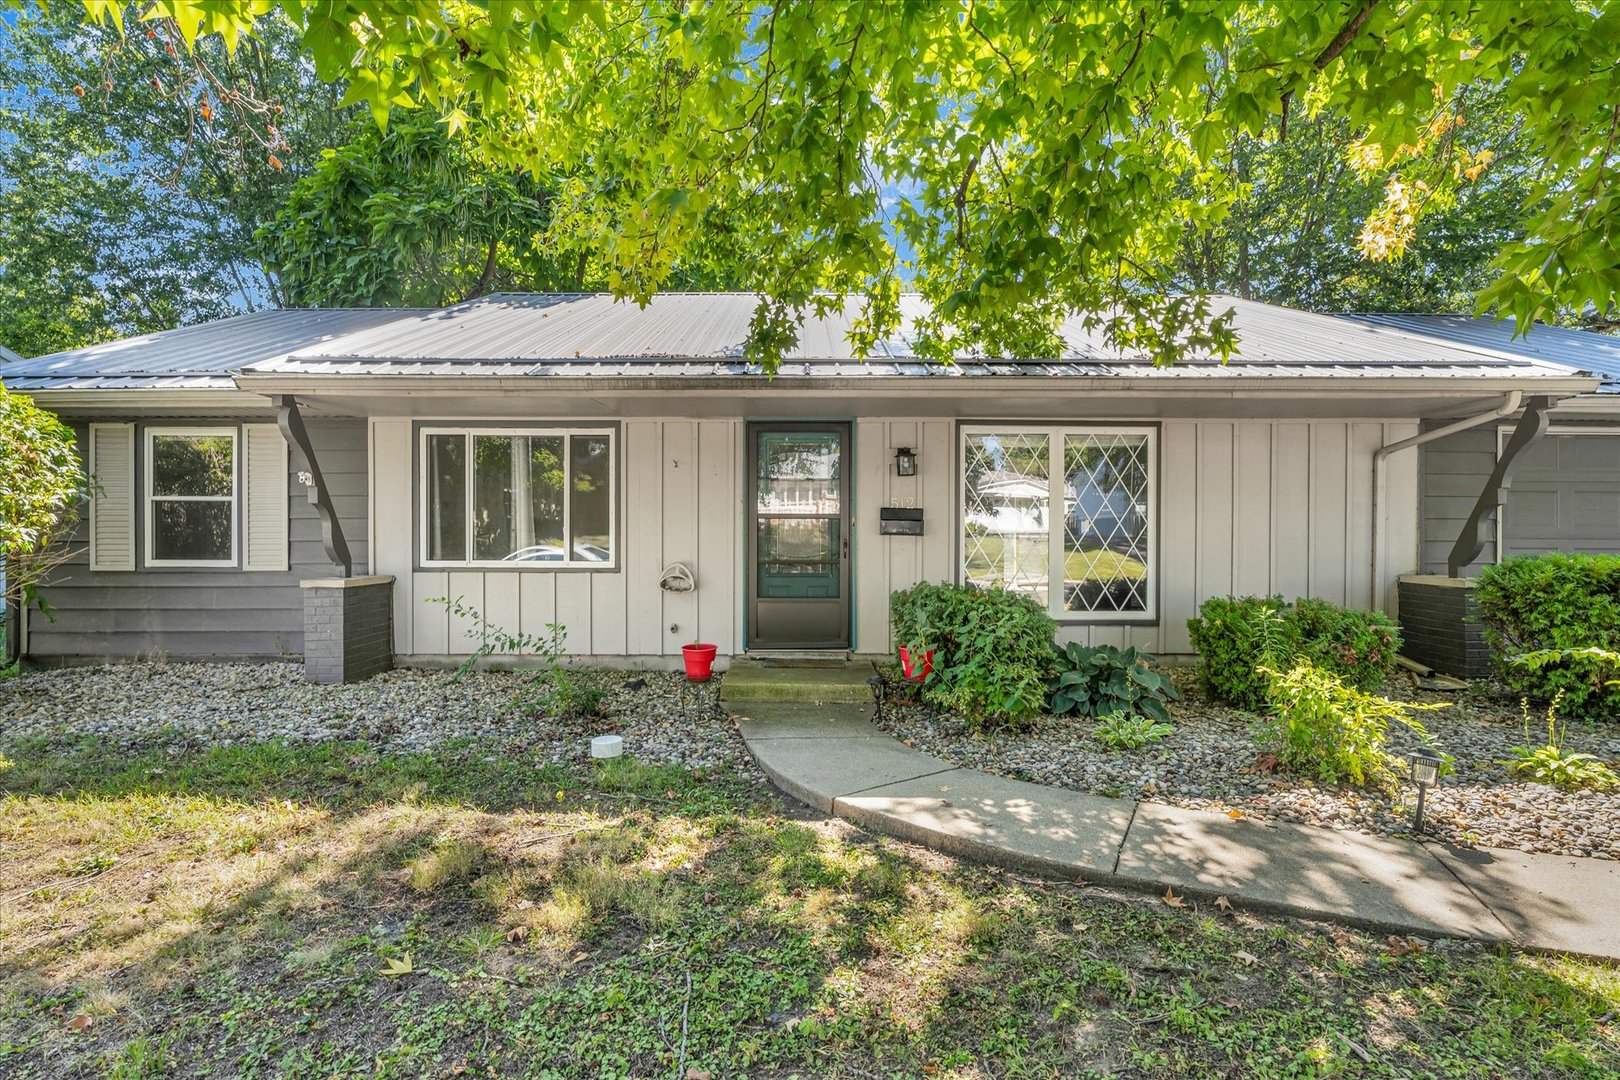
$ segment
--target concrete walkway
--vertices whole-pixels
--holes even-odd
[[[1159,804],[1093,796],[960,768],[909,748],[870,725],[854,691],[865,685],[838,679],[821,704],[736,699],[728,677],[726,708],[736,716],[744,739],[762,769],[781,789],[810,806],[882,832],[966,858],[1041,875],[1213,899],[1224,894],[1237,907],[1331,919],[1382,931],[1509,942],[1527,948],[1620,960],[1620,863],[1489,849],[1466,849],[1283,823],[1268,823]]]

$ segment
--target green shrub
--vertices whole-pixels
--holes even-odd
[[[1110,749],[1136,749],[1144,745],[1157,742],[1173,731],[1171,724],[1143,715],[1132,715],[1122,711],[1105,715],[1096,726],[1094,734],[1098,741]]]
[[[1285,616],[1289,606],[1279,597],[1215,597],[1202,603],[1199,616],[1187,623],[1192,644],[1200,655],[1200,682],[1208,693],[1239,707],[1257,712],[1266,708],[1268,682],[1260,669],[1267,666],[1279,669],[1289,666],[1300,650],[1297,626]]]
[[[1341,607],[1319,599],[1303,598],[1290,603],[1277,597],[1217,597],[1204,601],[1199,616],[1187,623],[1192,643],[1201,656],[1200,681],[1208,693],[1241,708],[1259,712],[1268,706],[1269,683],[1261,668],[1287,669],[1303,658],[1354,688],[1368,692],[1380,688],[1393,671],[1401,641],[1396,624],[1382,613]]]
[[[1053,663],[1056,674],[1049,685],[1051,712],[1059,716],[1077,713],[1090,717],[1143,715],[1159,721],[1169,721],[1167,703],[1179,696],[1168,678],[1147,666],[1153,658],[1130,648],[1122,650],[1110,645],[1090,647],[1072,643],[1056,652]]]
[[[1620,716],[1620,685],[1610,685],[1616,673],[1603,658],[1603,652],[1620,652],[1620,555],[1553,554],[1513,558],[1484,569],[1475,592],[1485,637],[1504,681],[1512,688],[1541,700],[1550,700],[1562,690],[1564,708],[1573,716]]]
[[[1427,744],[1428,734],[1411,712],[1447,707],[1443,704],[1418,704],[1398,702],[1363,691],[1305,660],[1286,670],[1262,667],[1271,714],[1260,726],[1261,742],[1275,753],[1279,761],[1297,772],[1314,774],[1321,781],[1331,783],[1348,782],[1360,786],[1390,786],[1398,766],[1385,751],[1391,721],[1404,725]]]
[[[933,670],[922,689],[924,700],[934,707],[963,717],[975,731],[1018,729],[1040,714],[1044,706],[1056,624],[1032,597],[1006,590],[941,584],[921,583],[891,595],[891,615],[896,642],[903,647],[934,650]]]

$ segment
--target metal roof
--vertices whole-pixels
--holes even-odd
[[[8,385],[25,390],[230,388],[233,375],[414,375],[663,378],[761,377],[765,373],[742,354],[759,296],[749,293],[660,293],[645,307],[604,294],[498,294],[441,309],[332,309],[265,311],[8,364],[0,371]],[[1116,353],[1077,316],[1064,324],[1062,356],[1036,359],[1004,359],[965,355],[949,366],[916,358],[913,330],[926,301],[912,293],[901,298],[902,325],[868,357],[855,356],[847,340],[861,303],[853,299],[827,317],[810,317],[777,374],[779,378],[931,377],[966,378],[1001,376],[1068,378],[1130,377],[1174,380],[1322,377],[1365,379],[1412,377],[1456,379],[1570,376],[1569,367],[1512,350],[1356,319],[1307,312],[1228,297],[1214,298],[1214,311],[1231,311],[1240,342],[1238,354],[1224,367],[1208,356],[1194,356],[1167,368],[1156,368],[1146,356]]]
[[[1368,325],[1386,327],[1466,345],[1480,347],[1564,366],[1573,370],[1595,374],[1601,381],[1597,393],[1620,394],[1620,337],[1539,323],[1534,324],[1524,337],[1515,338],[1516,323],[1512,317],[1498,320],[1491,317],[1454,314],[1369,314],[1345,316]]]
[[[644,307],[603,294],[500,294],[401,319],[250,367],[249,374],[572,376],[585,377],[746,376],[763,374],[742,355],[758,296],[747,293],[661,293]],[[934,376],[967,377],[994,375],[1073,377],[1144,376],[1171,378],[1326,376],[1568,376],[1565,368],[1513,354],[1344,319],[1228,297],[1216,297],[1215,311],[1231,310],[1240,340],[1239,353],[1224,367],[1208,356],[1193,356],[1169,368],[1155,368],[1147,356],[1114,352],[1077,315],[1062,327],[1063,351],[1060,357],[1016,360],[963,355],[951,366],[918,360],[912,331],[926,301],[910,293],[901,298],[901,327],[868,357],[854,355],[847,337],[860,308],[855,300],[827,317],[807,317],[797,346],[784,359],[778,377]]]
[[[279,358],[290,352],[430,309],[332,308],[265,310],[8,363],[0,367],[0,379],[16,390],[234,388],[233,376],[251,364]]]

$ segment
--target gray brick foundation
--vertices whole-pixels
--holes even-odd
[[[315,579],[302,581],[305,679],[317,683],[347,683],[361,681],[392,667],[392,576],[367,576],[350,578]]]
[[[1484,641],[1477,613],[1474,580],[1432,575],[1400,577],[1398,585],[1399,620],[1404,641],[1403,654],[1442,673],[1468,679],[1481,678],[1491,672],[1490,652]]]

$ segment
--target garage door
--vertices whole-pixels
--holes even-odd
[[[1513,470],[1502,533],[1506,556],[1554,551],[1578,551],[1620,554],[1620,433],[1598,434],[1548,434],[1530,445]]]

